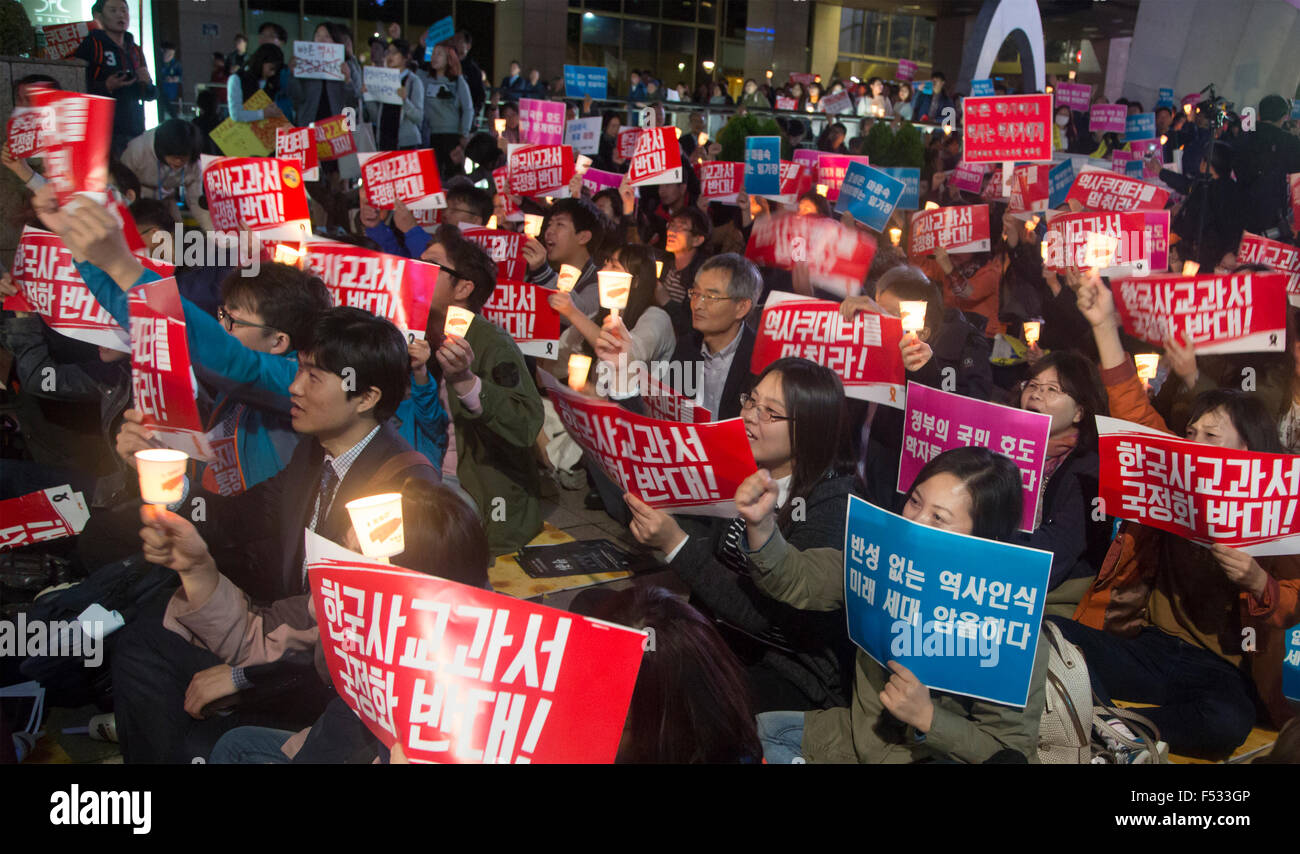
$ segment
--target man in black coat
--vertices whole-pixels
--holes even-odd
[[[759,272],[752,262],[734,253],[726,253],[709,258],[696,272],[692,289],[687,295],[692,321],[692,332],[680,338],[672,360],[681,367],[674,379],[678,384],[677,391],[707,408],[715,420],[723,420],[740,416],[740,395],[748,391],[752,382],[750,367],[756,335],[746,322],[756,303],[762,286]]]

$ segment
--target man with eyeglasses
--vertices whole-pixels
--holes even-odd
[[[581,274],[570,295],[574,305],[584,314],[590,317],[600,310],[597,267],[590,254],[590,248],[598,246],[603,236],[599,212],[592,203],[583,199],[570,198],[557,201],[551,208],[545,230],[539,239],[529,239],[524,242],[523,253],[528,268],[525,280],[553,289],[557,286],[558,267],[567,264],[580,270]]]
[[[759,297],[762,284],[758,270],[752,262],[732,252],[711,257],[698,268],[693,287],[687,295],[691,313],[692,331],[680,338],[674,358],[684,369],[676,374],[683,385],[677,391],[691,396],[719,420],[740,416],[740,396],[751,384],[750,366],[756,334],[746,323]]]
[[[663,283],[670,300],[664,307],[673,320],[674,330],[679,338],[691,329],[691,308],[686,298],[687,292],[693,287],[697,270],[708,256],[703,247],[711,233],[711,225],[707,216],[696,207],[688,207],[673,216],[668,223],[665,248],[673,255],[672,263],[665,268]]]

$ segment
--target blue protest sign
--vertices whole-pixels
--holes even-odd
[[[1126,118],[1125,141],[1131,141],[1156,139],[1156,130],[1154,112],[1131,115]]]
[[[1293,120],[1300,120],[1300,99],[1298,99],[1293,103],[1290,118]]]
[[[780,137],[770,136],[754,137],[746,137],[744,180],[744,192],[753,195],[780,195]]]
[[[1049,199],[1048,204],[1049,208],[1055,208],[1064,204],[1074,179],[1073,162],[1068,159],[1053,166],[1049,173]]]
[[[450,15],[433,24],[426,33],[425,38],[426,49],[425,54],[425,62],[432,61],[432,52],[434,46],[452,37],[455,32],[454,22]]]
[[[995,94],[993,80],[987,79],[976,79],[971,81],[971,97],[993,96]]]
[[[1156,105],[1158,107],[1167,107],[1171,109],[1174,107],[1174,90],[1171,88],[1160,88]]]
[[[923,82],[917,87],[919,91],[924,94],[933,94],[933,82],[929,80]]]
[[[1028,699],[1052,557],[1051,552],[954,533],[918,524],[850,495],[844,549],[846,610],[850,639],[884,667],[893,659],[909,669],[929,688],[1023,708]]]
[[[903,210],[916,210],[920,208],[919,195],[920,169],[913,167],[879,167],[881,171],[899,180],[903,181],[905,186],[902,197],[897,204],[897,208]]]
[[[1300,624],[1287,630],[1286,635],[1287,639],[1284,652],[1283,673],[1283,692],[1285,696],[1293,700],[1300,701]]]
[[[1129,177],[1139,178],[1140,179],[1144,177],[1145,164],[1143,160],[1139,159],[1125,162],[1124,167],[1124,174]]]
[[[603,67],[592,67],[564,65],[565,97],[583,97],[588,95],[597,100],[607,99],[607,86],[608,82],[607,69]]]
[[[841,212],[846,210],[857,220],[877,232],[883,232],[893,211],[901,200],[905,186],[903,181],[889,175],[877,168],[856,161],[851,163],[840,187],[836,210]]]

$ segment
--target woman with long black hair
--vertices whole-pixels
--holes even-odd
[[[281,49],[273,43],[260,45],[238,74],[231,75],[227,81],[227,97],[230,117],[235,121],[249,123],[269,118],[284,118],[284,113],[274,103],[280,93],[279,88],[284,59]],[[273,102],[271,106],[257,110],[244,110],[244,105],[260,88]]]

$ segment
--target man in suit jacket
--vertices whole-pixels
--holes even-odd
[[[762,287],[760,275],[753,263],[734,253],[726,253],[709,258],[698,269],[688,296],[693,332],[680,338],[674,358],[684,369],[677,373],[681,384],[677,390],[708,409],[716,421],[740,416],[740,395],[748,390],[752,379],[750,368],[756,333],[745,323],[756,304]]]
[[[499,99],[510,102],[517,102],[526,87],[527,83],[522,75],[522,70],[518,62],[512,60],[509,66],[509,74],[502,79],[499,89]]]

